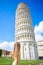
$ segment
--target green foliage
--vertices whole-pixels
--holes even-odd
[[[2,54],[2,49],[0,49],[0,58]]]

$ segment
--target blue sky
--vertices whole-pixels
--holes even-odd
[[[20,2],[26,2],[29,8],[30,8],[30,12],[32,17],[33,26],[37,25],[41,22],[39,21],[43,21],[43,0],[0,0],[0,42],[6,41],[11,42],[11,41],[15,41],[15,14],[17,6]]]

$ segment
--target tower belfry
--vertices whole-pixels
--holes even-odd
[[[20,52],[21,59],[25,59],[23,60],[27,59],[28,60],[33,59],[37,59],[38,57],[37,45],[35,41],[34,29],[33,28],[32,21],[29,8],[28,7],[26,4],[27,3],[20,3],[17,8],[16,11],[16,32],[15,30],[16,34],[15,37],[16,35],[16,41],[20,42],[21,47]]]

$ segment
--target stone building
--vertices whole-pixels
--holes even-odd
[[[43,40],[42,41],[38,41],[38,43],[37,41],[38,47],[39,59],[43,59]]]
[[[7,56],[5,57],[11,57],[11,53],[13,52],[7,50],[3,50],[2,48],[2,57],[3,57]]]
[[[26,3],[20,3],[17,7],[16,11],[16,15],[15,24],[16,22],[15,29],[15,37],[16,41],[20,42],[21,47],[20,51],[20,55],[22,60],[27,60],[25,59],[29,60],[32,59],[30,60],[37,59],[38,59],[38,55],[37,44],[35,41],[34,29],[33,28],[31,16],[30,11]]]

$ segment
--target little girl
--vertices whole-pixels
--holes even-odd
[[[13,56],[14,60],[13,64],[11,65],[19,65],[20,55],[20,43],[18,42],[16,42],[14,46]]]

